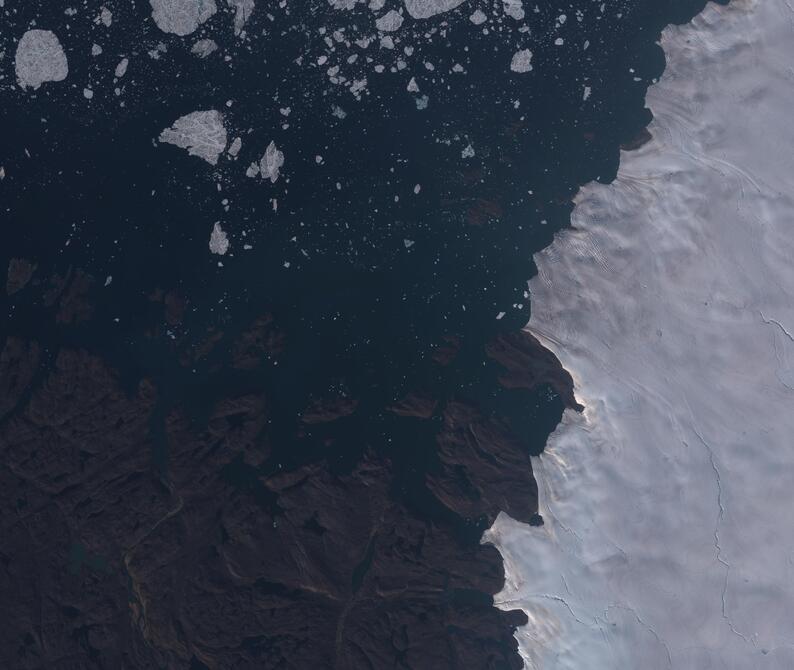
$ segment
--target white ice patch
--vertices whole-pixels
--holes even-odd
[[[110,27],[112,23],[113,15],[111,11],[105,7],[102,7],[98,19],[105,27]]]
[[[467,0],[404,0],[406,9],[411,16],[415,19],[426,19],[438,15],[456,8]]]
[[[392,32],[399,29],[403,22],[403,18],[401,14],[395,10],[392,9],[384,15],[380,17],[376,20],[376,27],[379,31],[388,32]]]
[[[511,60],[510,67],[511,71],[518,73],[525,73],[532,70],[531,62],[533,55],[530,49],[527,49],[516,51]]]
[[[180,36],[184,36],[192,33],[203,23],[216,13],[217,7],[214,0],[149,0],[152,7],[152,17],[156,24],[163,32],[172,33]]]
[[[217,43],[211,39],[200,39],[191,47],[191,53],[201,58],[205,58],[218,49]]]
[[[794,668],[794,537],[791,516],[794,505],[794,227],[794,127],[789,120],[794,101],[790,67],[794,54],[794,24],[787,0],[737,0],[724,7],[712,3],[688,26],[670,26],[662,36],[668,64],[660,83],[648,90],[652,140],[634,152],[624,153],[616,182],[609,185],[590,184],[578,196],[571,229],[560,232],[552,246],[536,256],[539,275],[531,281],[532,315],[529,325],[572,374],[584,414],[567,412],[544,453],[534,460],[544,526],[528,527],[501,515],[488,535],[505,557],[506,584],[495,600],[505,609],[524,608],[531,622],[517,633],[526,667],[541,670],[641,668],[645,670],[783,670]]]
[[[216,110],[206,110],[193,112],[181,117],[175,121],[171,128],[162,131],[159,137],[159,142],[172,144],[187,150],[190,155],[197,156],[216,166],[219,156],[227,146],[227,133],[223,123],[223,116]]]
[[[29,88],[38,89],[42,83],[63,81],[68,76],[68,64],[66,54],[56,35],[50,30],[33,29],[26,32],[18,43],[15,56],[15,71],[19,85],[23,88]]]
[[[523,20],[525,16],[522,0],[503,0],[503,5],[505,14],[518,21]]]
[[[478,9],[471,14],[469,18],[471,22],[475,25],[481,25],[487,21],[487,16],[482,10]]]
[[[352,10],[358,2],[363,2],[363,0],[328,0],[329,4],[335,9],[340,10]]]
[[[285,160],[283,152],[279,151],[276,146],[275,142],[271,141],[266,149],[265,153],[260,162],[260,170],[262,177],[270,179],[271,183],[275,183],[279,177],[281,168],[284,164]]]
[[[117,78],[122,78],[126,73],[128,68],[129,62],[127,57],[121,59],[121,60],[117,65],[114,72],[114,76]]]
[[[209,242],[209,248],[212,254],[225,255],[228,250],[230,245],[227,234],[221,227],[220,223],[216,222],[213,227]]]
[[[242,146],[242,141],[240,137],[236,137],[232,142],[228,150],[228,154],[233,157],[237,156]]]
[[[227,0],[228,5],[235,10],[234,23],[234,33],[239,36],[242,32],[245,25],[254,11],[255,5],[255,0]]]
[[[253,177],[259,175],[264,179],[270,179],[271,183],[275,183],[278,179],[280,175],[280,168],[284,165],[285,159],[283,152],[277,149],[275,142],[271,141],[266,149],[265,153],[258,163],[252,163],[246,171],[246,176]]]

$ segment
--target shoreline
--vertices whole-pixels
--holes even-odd
[[[787,298],[794,290],[794,279],[784,262],[794,246],[784,226],[794,208],[788,158],[780,148],[788,131],[783,112],[791,100],[781,62],[791,30],[783,3],[733,2],[726,7],[711,4],[687,26],[668,26],[662,40],[668,65],[660,81],[648,90],[652,140],[622,157],[617,179],[610,185],[589,184],[576,196],[571,228],[558,233],[553,244],[535,256],[539,273],[530,283],[534,311],[527,329],[555,354],[573,378],[577,399],[586,409],[580,417],[568,410],[543,454],[533,460],[545,526],[531,529],[501,515],[484,539],[498,547],[505,560],[506,585],[496,602],[525,610],[531,623],[516,634],[528,668],[629,667],[790,668],[791,646],[780,623],[794,610],[784,512],[793,502],[781,481],[792,469],[785,438],[794,427],[785,410],[792,394],[794,343],[786,326],[794,317]]]

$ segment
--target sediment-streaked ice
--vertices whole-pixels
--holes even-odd
[[[197,156],[213,165],[217,164],[219,155],[223,152],[227,144],[227,135],[222,116],[217,110],[204,110],[190,113],[177,119],[171,127],[162,131],[159,137],[160,142],[172,144],[187,150],[190,155]]]
[[[57,36],[51,30],[33,29],[27,31],[18,42],[15,57],[15,71],[18,83],[23,88],[29,88],[38,89],[42,83],[63,81],[68,76],[68,64],[65,52]]]
[[[573,376],[584,414],[567,413],[535,465],[545,526],[530,528],[501,515],[488,535],[504,555],[507,580],[496,600],[505,608],[523,607],[531,622],[517,633],[527,668],[553,670],[675,669],[686,670],[780,670],[794,668],[794,543],[791,518],[794,507],[794,161],[794,128],[789,119],[794,100],[790,64],[794,58],[794,15],[786,0],[735,0],[726,7],[711,5],[690,25],[665,29],[662,44],[667,55],[667,71],[648,94],[653,139],[636,151],[624,154],[617,179],[611,185],[588,185],[578,198],[571,229],[560,233],[552,246],[535,257],[540,273],[532,282],[532,317],[528,327],[554,351]]]

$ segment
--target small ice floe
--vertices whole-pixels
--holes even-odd
[[[107,7],[102,7],[100,11],[100,15],[97,17],[96,22],[101,23],[106,27],[110,27],[112,23],[113,15],[111,11]]]
[[[356,98],[360,98],[361,92],[365,90],[368,84],[366,77],[361,79],[357,79],[352,82],[349,89],[350,93],[353,94]]]
[[[280,175],[280,169],[284,165],[285,159],[284,154],[276,146],[275,142],[271,141],[262,157],[258,163],[255,162],[250,165],[246,172],[247,177],[254,177],[259,175],[264,179],[270,179],[271,183],[275,183],[278,179]]]
[[[379,31],[386,32],[392,32],[398,30],[401,26],[403,22],[403,16],[397,11],[393,9],[376,20],[376,27]]]
[[[473,144],[469,144],[462,150],[461,155],[462,158],[473,158],[475,155],[475,151],[472,145]]]
[[[427,19],[451,10],[462,4],[466,0],[404,0],[405,7],[413,19]]]
[[[125,75],[129,64],[129,59],[125,57],[121,59],[121,60],[117,65],[114,72],[114,76],[118,79]]]
[[[191,49],[192,54],[201,58],[205,58],[218,49],[217,43],[211,39],[201,39],[196,42]]]
[[[518,21],[523,20],[525,16],[522,0],[503,0],[503,5],[505,14]]]
[[[227,234],[222,228],[219,222],[216,222],[213,227],[209,242],[209,248],[212,254],[225,255],[228,250],[230,245]]]
[[[228,150],[228,154],[233,157],[237,156],[242,146],[242,141],[240,137],[236,137],[232,142]]]
[[[183,36],[193,33],[198,27],[217,12],[216,0],[149,0],[152,7],[152,17],[159,29],[165,32]]]
[[[482,10],[478,9],[471,14],[469,18],[471,22],[475,25],[481,25],[487,21],[487,16]]]
[[[33,29],[26,32],[18,42],[15,57],[15,71],[19,85],[23,88],[29,88],[38,89],[42,83],[63,81],[68,76],[68,64],[66,55],[63,48],[56,35],[50,30]]]
[[[255,0],[227,0],[228,5],[234,9],[235,13],[233,26],[235,35],[240,36],[246,23],[252,14],[255,7]]]
[[[520,73],[525,73],[532,70],[531,62],[533,54],[530,49],[524,49],[516,52],[513,56],[511,61],[510,68],[513,72]]]
[[[219,156],[227,146],[227,135],[222,116],[217,110],[204,110],[190,113],[177,119],[171,127],[162,131],[159,137],[160,143],[168,143],[187,150],[190,155],[197,156],[216,166]]]

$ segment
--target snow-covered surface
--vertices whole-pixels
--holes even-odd
[[[29,88],[38,89],[42,83],[63,81],[68,76],[68,64],[65,52],[57,36],[50,30],[33,29],[28,31],[20,38],[15,55],[15,72],[19,85],[23,88]]]
[[[581,194],[569,229],[536,258],[540,274],[531,282],[533,314],[528,327],[553,350],[573,376],[584,414],[567,413],[536,465],[544,527],[528,527],[501,515],[487,536],[504,555],[507,581],[497,600],[503,608],[524,608],[531,621],[517,633],[527,668],[610,670],[621,668],[703,670],[794,669],[794,436],[794,129],[788,116],[794,107],[791,64],[794,54],[794,14],[786,0],[734,0],[727,8],[711,5],[688,26],[667,28],[662,39],[669,63],[660,83],[649,90],[653,140],[635,152],[623,154],[618,179],[611,185],[589,185]]]
[[[225,150],[228,139],[222,116],[217,110],[203,110],[190,113],[177,119],[171,127],[162,131],[159,137],[159,142],[172,144],[187,150],[190,155],[197,156],[213,165],[217,164],[219,155]]]

